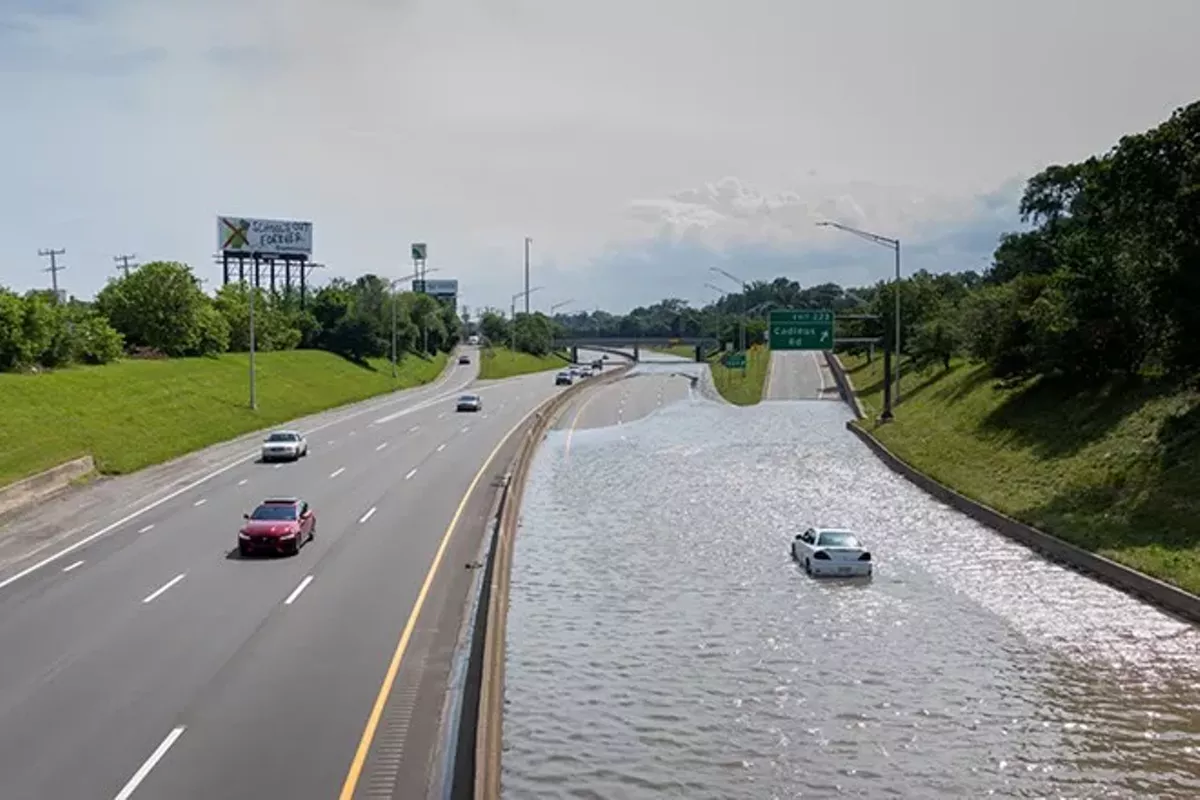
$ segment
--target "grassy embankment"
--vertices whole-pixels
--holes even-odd
[[[248,355],[227,354],[214,358],[125,361],[98,367],[77,367],[39,374],[0,374],[0,486],[90,453],[101,472],[117,474],[130,472],[260,428],[391,391],[429,382],[439,377],[447,359],[444,353],[428,360],[410,354],[400,363],[396,380],[391,377],[390,362],[375,359],[367,366],[359,366],[329,352],[301,350],[259,353],[256,358],[258,412],[248,409]]]
[[[902,399],[893,422],[879,427],[874,421],[882,407],[882,358],[868,365],[862,357],[842,357],[869,418],[862,423],[899,457],[959,492],[1058,537],[1194,593],[1200,593],[1200,392],[1155,382],[1082,390],[1051,382],[1037,382],[1013,388],[1000,388],[984,367],[957,362],[948,373],[939,368],[902,375]]]
[[[709,362],[715,386],[722,396],[731,403],[738,405],[752,405],[761,401],[771,358],[770,349],[761,345],[755,345],[748,348],[746,372],[744,377],[741,368],[728,369],[720,363],[719,354],[711,355]]]
[[[484,379],[499,379],[566,367],[570,365],[569,358],[560,353],[551,353],[545,356],[536,356],[502,347],[492,347],[480,351],[479,378]]]

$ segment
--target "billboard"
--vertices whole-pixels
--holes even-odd
[[[265,257],[309,257],[312,253],[312,222],[247,218],[221,215],[217,220],[217,251],[233,255],[250,256],[256,254]]]
[[[412,281],[412,291],[419,293],[423,292],[435,296],[446,297],[457,296],[458,292],[458,279],[427,280],[423,281],[417,279]]]

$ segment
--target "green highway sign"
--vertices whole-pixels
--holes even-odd
[[[774,350],[826,350],[832,348],[834,340],[834,312],[830,310],[806,309],[785,309],[770,311],[768,334],[770,348]]]
[[[726,368],[733,369],[740,369],[746,367],[746,357],[745,353],[735,352],[731,352],[724,356],[723,363]]]

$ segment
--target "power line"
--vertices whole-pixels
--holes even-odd
[[[121,266],[118,267],[122,269],[126,278],[130,276],[130,270],[136,268],[141,265],[136,263],[130,264],[131,259],[136,258],[136,254],[127,254],[121,255],[113,256],[113,261]]]
[[[49,257],[50,261],[50,266],[43,271],[50,272],[52,276],[52,288],[56,298],[58,297],[58,283],[57,276],[58,272],[67,268],[57,263],[57,256],[65,254],[66,250],[49,248],[50,249],[40,249],[37,254],[41,257]]]

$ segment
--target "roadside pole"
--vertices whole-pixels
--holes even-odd
[[[255,352],[256,347],[255,332],[255,311],[257,287],[252,282],[248,282],[247,286],[249,290],[249,384],[250,406],[251,410],[257,410],[256,389],[256,375]],[[257,277],[259,266],[259,258],[255,255],[255,274]]]

